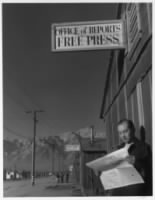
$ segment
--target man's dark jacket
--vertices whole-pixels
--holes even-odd
[[[148,196],[152,195],[152,154],[149,145],[148,145],[144,142],[139,140],[135,137],[129,142],[133,143],[130,147],[128,151],[129,153],[129,155],[133,155],[135,157],[135,161],[134,166],[144,179],[144,183],[142,184],[138,184],[124,187],[116,189],[113,190],[112,195],[115,196]],[[119,148],[119,149],[124,147],[126,145],[123,143],[117,147]]]

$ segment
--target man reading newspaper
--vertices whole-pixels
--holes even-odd
[[[117,124],[117,129],[121,143],[122,142],[119,146],[117,151],[111,153],[101,158],[86,164],[87,166],[93,169],[95,173],[100,172],[100,178],[102,183],[105,190],[110,191],[109,194],[113,196],[137,196],[152,195],[152,171],[151,154],[148,145],[142,141],[138,140],[135,136],[135,128],[133,123],[131,120],[123,119]]]

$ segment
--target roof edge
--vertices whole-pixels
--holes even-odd
[[[106,77],[105,85],[103,95],[101,109],[99,118],[102,119],[104,119],[104,114],[103,114],[105,106],[105,98],[107,93],[108,85],[109,78],[110,74],[111,67],[114,55],[114,51],[112,50],[111,50],[109,63],[108,68],[107,74]],[[123,4],[124,3],[120,3],[118,4],[117,13],[117,18],[118,20],[121,16],[121,12]]]

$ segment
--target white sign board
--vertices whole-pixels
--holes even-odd
[[[73,165],[70,165],[69,167],[69,171],[72,172],[73,170]]]
[[[110,20],[108,21],[100,21],[84,22],[68,23],[52,24],[52,32],[51,30],[52,38],[52,51],[60,51],[87,50],[108,49],[120,49],[125,48],[125,33],[124,24],[123,20]]]
[[[80,151],[80,145],[78,144],[68,144],[66,145],[65,146],[65,151],[69,151],[67,152],[72,151]]]

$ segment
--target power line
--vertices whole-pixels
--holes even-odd
[[[8,97],[12,99],[14,103],[15,103],[19,106],[24,108],[24,110],[28,110],[29,108],[26,106],[20,103],[17,103],[14,98],[10,95],[7,94]],[[46,122],[47,123],[43,122],[41,124],[45,125],[50,131],[52,129],[48,123]],[[27,95],[28,97],[32,103],[34,106],[34,104],[28,95],[26,93],[26,97]],[[36,104],[35,108],[36,107],[38,107],[38,108],[40,107]],[[17,113],[14,114],[17,115]],[[47,120],[45,119],[44,119],[45,121]],[[31,107],[32,107],[32,106],[31,105]],[[24,120],[25,120],[25,119],[24,118]]]
[[[24,136],[19,133],[18,133],[15,131],[5,126],[4,125],[4,129],[5,129],[10,133],[19,137],[21,137],[27,139],[32,139],[29,137]]]
[[[18,85],[20,84],[17,84],[17,81],[13,80],[12,77],[10,78],[10,72],[6,69],[5,68],[5,72],[9,77],[7,80],[7,81],[11,80],[11,83],[12,81],[22,94],[28,98],[32,105],[31,108],[34,107],[32,108],[36,107],[34,108],[39,109],[40,107],[39,105],[38,107],[38,102],[36,105],[36,101],[35,104],[33,99],[32,101],[32,97],[30,97],[27,93],[26,89],[23,87],[22,88]],[[21,106],[21,104],[23,108],[24,106],[24,110],[29,110],[30,108],[31,107],[27,108],[29,107],[22,104],[16,102],[18,101],[13,100],[15,99],[11,97],[11,98],[16,104]],[[47,127],[51,130],[51,126],[47,123],[42,123]],[[7,90],[3,91],[6,92],[6,91]],[[12,95],[7,95],[10,96]]]
[[[19,91],[23,93],[25,97],[26,96],[29,100],[29,101],[32,105],[31,107],[34,107],[38,109],[38,111],[41,106],[37,103],[35,102],[34,104],[34,99],[32,99],[32,96],[31,98],[29,94],[28,96],[26,89],[22,87],[22,89],[20,88],[19,83],[17,89],[18,87]],[[48,122],[47,124],[47,119],[44,118],[40,124],[45,125],[45,127],[47,127],[51,133],[52,128],[51,125],[50,126]],[[31,109],[30,108],[30,106],[28,109],[28,106],[25,106],[22,102],[22,104],[17,102],[17,100],[16,102],[12,96],[11,98],[15,103],[21,107],[21,105],[24,109],[25,110]],[[17,87],[17,81],[13,80],[11,81],[14,82]],[[8,70],[6,73],[9,74]],[[45,116],[46,115],[47,117],[47,114],[43,115]],[[9,97],[12,95],[8,95]]]

